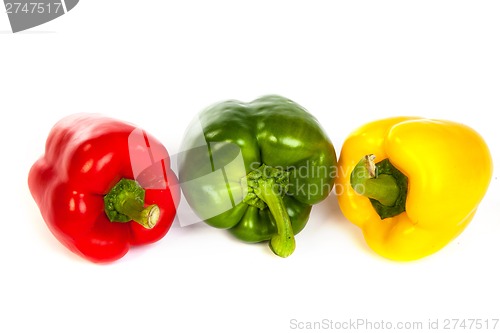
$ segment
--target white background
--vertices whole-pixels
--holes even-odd
[[[165,238],[153,245],[131,251],[125,258],[111,265],[94,265],[67,251],[48,231],[26,185],[29,167],[43,152],[45,139],[52,125],[63,116],[78,112],[97,112],[138,124],[162,141],[173,156],[177,150],[186,126],[201,109],[223,99],[250,100],[273,92],[295,100],[317,116],[339,152],[346,135],[365,122],[387,116],[412,115],[463,122],[480,132],[488,143],[496,165],[500,165],[498,121],[493,118],[500,108],[500,1],[253,1],[240,4],[236,1],[81,1],[72,11],[58,19],[23,33],[11,34],[7,15],[0,13],[0,94],[3,189],[1,193],[2,225],[0,233],[0,332],[294,332],[291,321],[310,322],[326,319],[340,322],[361,319],[377,322],[421,321],[426,329],[429,320],[500,318],[500,271],[498,267],[500,248],[500,186],[496,170],[488,192],[468,229],[439,253],[414,263],[395,263],[376,256],[365,244],[360,230],[342,217],[334,195],[315,207],[307,227],[297,237],[297,250],[286,260],[272,255],[266,244],[246,245],[217,230],[200,223],[185,227],[175,224]]]

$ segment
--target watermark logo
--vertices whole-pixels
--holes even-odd
[[[75,7],[80,0],[41,1],[39,0],[30,0],[26,1],[16,0],[4,0],[5,9],[8,16],[13,33],[29,29],[38,26],[55,19],[65,14]]]
[[[190,125],[189,146],[181,146],[180,152],[169,154],[165,148],[141,129],[133,130],[128,137],[130,164],[134,177],[144,189],[154,189],[161,190],[169,186],[173,192],[182,193],[177,209],[176,219],[181,227],[201,222],[212,218],[236,208],[242,202],[264,210],[267,206],[255,193],[256,184],[261,180],[272,180],[269,187],[274,194],[283,197],[287,195],[310,202],[311,198],[324,197],[332,192],[338,195],[347,190],[341,184],[334,184],[333,180],[341,174],[345,179],[348,170],[343,170],[334,165],[321,165],[308,160],[289,166],[266,166],[260,161],[246,163],[241,146],[230,142],[210,142],[206,140],[201,122],[196,118]],[[169,177],[182,174],[185,169],[196,170],[194,177],[180,178],[178,183],[169,183]],[[364,189],[361,185],[357,189],[360,193],[364,193]],[[168,173],[171,167],[173,174]]]

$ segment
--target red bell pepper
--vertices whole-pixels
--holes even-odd
[[[29,188],[49,229],[59,241],[72,251],[93,262],[111,262],[124,256],[131,246],[151,243],[159,240],[167,233],[172,224],[180,196],[177,177],[170,168],[169,156],[164,146],[144,131],[130,124],[93,114],[78,114],[64,118],[53,127],[46,142],[45,154],[31,168],[28,179]]]

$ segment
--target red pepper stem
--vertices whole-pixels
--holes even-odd
[[[138,223],[144,227],[150,229],[154,227],[159,219],[160,213],[159,207],[156,205],[151,205],[144,208],[142,203],[138,201],[133,198],[129,198],[116,207],[119,212],[128,216],[132,220]]]
[[[292,254],[295,249],[295,240],[292,225],[281,195],[275,191],[277,185],[272,178],[267,179],[258,179],[258,186],[254,189],[254,193],[267,204],[275,221],[278,232],[271,237],[269,245],[273,252],[277,255],[284,258]]]
[[[106,214],[111,222],[118,222],[125,223],[133,220],[148,229],[153,228],[158,222],[160,215],[160,210],[158,206],[154,204],[147,207],[144,207],[145,190],[134,180],[126,179],[121,179],[109,192],[104,198]]]

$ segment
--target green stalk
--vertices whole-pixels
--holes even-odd
[[[271,236],[269,246],[275,254],[281,257],[287,257],[293,253],[295,249],[295,242],[294,233],[291,222],[282,198],[286,192],[289,180],[289,173],[286,171],[264,165],[251,172],[244,178],[246,186],[248,187],[248,193],[243,201],[248,204],[261,209],[268,207],[276,223],[277,233]]]
[[[350,177],[351,185],[355,192],[369,198],[374,208],[382,219],[395,216],[405,211],[406,198],[408,187],[408,178],[391,164],[388,159],[386,159],[376,164],[374,163],[375,155],[365,155],[358,163],[353,170]]]
[[[295,249],[295,241],[290,219],[287,212],[281,196],[275,190],[276,185],[273,180],[267,179],[269,180],[258,180],[258,188],[254,188],[254,192],[260,199],[266,203],[272,214],[276,223],[277,229],[277,233],[272,236],[269,245],[273,252],[277,255],[284,258],[292,254]]]
[[[116,184],[104,198],[106,214],[111,222],[118,222],[125,223],[131,221],[135,221],[147,229],[153,228],[158,222],[160,215],[160,208],[156,205],[151,205],[147,207],[144,207],[144,203],[145,191],[136,181],[128,179],[122,179]]]

